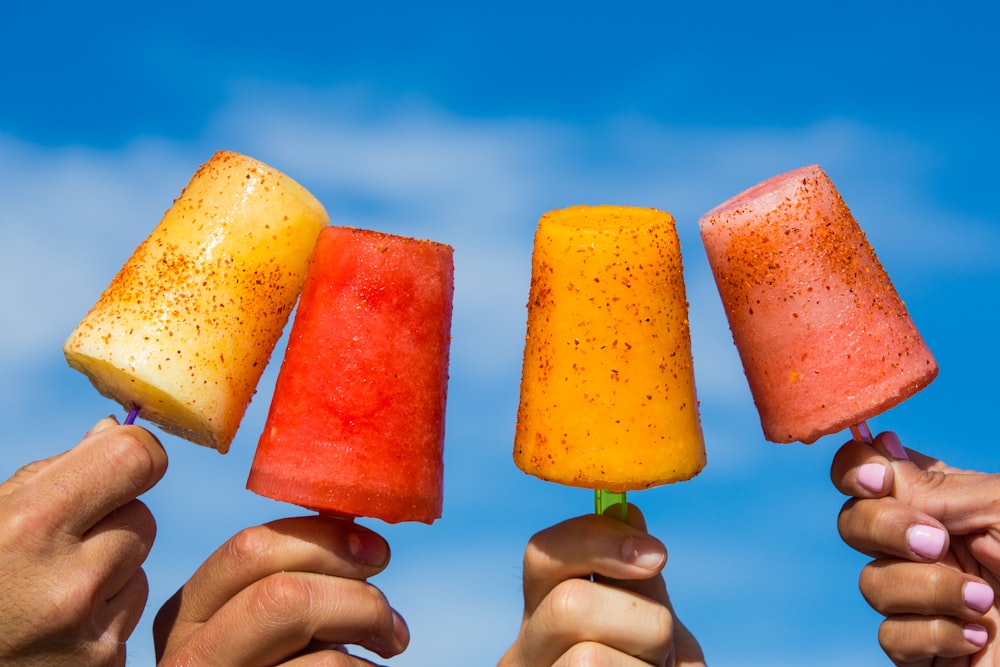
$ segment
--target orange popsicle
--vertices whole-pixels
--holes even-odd
[[[705,466],[705,454],[694,381],[687,308],[679,243],[672,215],[652,209],[609,206],[579,206],[547,213],[540,220],[534,240],[526,338],[514,450],[515,463],[526,473],[566,485],[617,492],[640,489],[690,479]]]
[[[275,345],[297,299],[317,236],[329,220],[324,208],[305,188],[275,169],[238,153],[220,151],[201,167],[146,240],[138,248],[64,344],[67,362],[85,374],[102,394],[130,409],[140,406],[142,416],[167,431],[225,453],[229,447]]]
[[[865,236],[831,180],[818,165],[811,165],[774,177],[738,195],[705,214],[700,221],[701,235],[767,440],[779,443],[811,443],[820,437],[858,424],[891,408],[932,382],[939,368]]]

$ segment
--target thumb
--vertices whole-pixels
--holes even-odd
[[[47,458],[30,462],[19,469],[7,480],[0,484],[0,498],[10,495],[27,484],[41,472],[51,465],[67,455],[68,450]],[[118,424],[114,417],[107,417],[97,422],[87,433],[84,438]]]
[[[952,535],[965,535],[987,531],[992,528],[1000,527],[1000,475],[975,472],[959,471],[935,465],[926,467],[915,461],[897,460],[891,463],[894,474],[893,496],[898,500],[938,520]]]

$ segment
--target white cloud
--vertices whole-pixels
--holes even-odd
[[[0,174],[9,189],[0,205],[2,299],[9,312],[28,314],[0,335],[0,353],[8,364],[23,364],[59,342],[183,186],[193,170],[217,148],[235,147],[276,165],[314,190],[327,205],[335,222],[436,239],[455,245],[459,276],[456,314],[457,330],[507,352],[520,343],[528,255],[535,221],[546,210],[571,204],[608,202],[658,206],[678,216],[693,286],[705,279],[694,223],[698,215],[730,195],[775,172],[817,160],[841,182],[848,203],[874,221],[868,234],[879,239],[895,265],[953,264],[984,261],[983,244],[969,240],[997,232],[979,222],[937,211],[920,195],[921,151],[906,140],[841,121],[795,130],[767,129],[745,132],[663,127],[636,118],[623,118],[595,128],[576,128],[543,121],[462,119],[425,106],[376,109],[327,93],[274,90],[266,103],[243,104],[260,93],[252,89],[220,112],[215,124],[219,136],[200,140],[219,144],[205,149],[156,141],[138,142],[114,153],[79,148],[43,149],[4,138]],[[488,373],[498,355],[476,355],[473,350],[462,360]],[[941,234],[941,218],[948,218],[948,234]]]
[[[929,199],[923,188],[932,165],[918,141],[840,120],[798,129],[762,128],[754,131],[667,127],[628,116],[587,128],[540,120],[461,118],[414,100],[398,106],[354,92],[248,87],[239,90],[197,141],[178,143],[146,138],[112,152],[76,147],[40,147],[0,135],[0,299],[5,313],[0,333],[3,421],[38,424],[49,418],[44,408],[23,398],[57,394],[69,371],[54,378],[61,342],[200,164],[219,148],[243,151],[278,167],[314,191],[329,208],[333,222],[440,240],[455,245],[457,274],[452,378],[468,387],[511,394],[519,374],[532,234],[538,217],[547,210],[579,203],[613,203],[661,207],[677,216],[685,254],[699,396],[710,415],[710,468],[704,482],[722,497],[735,477],[762,474],[761,464],[793,467],[801,453],[779,457],[762,446],[733,344],[697,238],[696,217],[729,196],[779,171],[818,161],[832,175],[877,247],[908,280],[929,280],[962,264],[990,267],[999,238],[991,222],[958,216]],[[420,633],[408,664],[424,664],[444,646],[456,656],[452,664],[482,663],[496,657],[463,623],[510,627],[518,575],[499,559],[477,554],[461,567],[446,562],[455,577],[429,592],[423,572],[442,565],[430,558],[402,571],[415,580],[399,584]],[[178,480],[163,493],[182,493],[187,483],[220,475],[211,495],[189,498],[174,511],[162,501],[161,535],[179,540],[170,568],[189,573],[204,554],[190,554],[185,540],[192,512],[243,507],[246,458],[267,401],[265,391],[255,403],[239,459],[207,468],[177,442],[171,473]],[[75,427],[63,424],[4,451],[5,468],[27,462],[24,452],[57,448]],[[481,535],[489,526],[444,524],[434,528],[434,545],[448,555],[469,549],[469,530]],[[480,441],[460,444],[509,454],[510,435],[476,426],[457,430],[483,433]],[[809,658],[808,664],[878,664],[868,652]],[[89,395],[65,408],[66,421],[82,419],[103,404]],[[463,481],[448,488],[476,493],[479,471],[455,468],[446,474]],[[716,643],[717,664],[754,665],[755,656],[733,655]],[[252,511],[232,509],[233,526],[257,520]],[[723,602],[697,601],[701,614],[709,619]],[[497,542],[523,544],[527,537],[497,533]],[[467,611],[448,602],[468,595],[477,592]],[[743,539],[759,537],[751,525]],[[797,655],[783,664],[802,664]]]

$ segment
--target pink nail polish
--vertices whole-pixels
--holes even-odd
[[[989,586],[983,583],[970,581],[965,584],[963,588],[963,598],[966,605],[972,609],[981,612],[987,611],[993,604],[995,595],[993,589]]]
[[[857,473],[857,481],[865,489],[874,493],[881,493],[884,489],[885,477],[886,471],[883,465],[876,463],[868,463],[860,466]]]
[[[910,460],[897,435],[892,432],[885,432],[880,438],[881,443],[892,457],[897,460]]]
[[[963,634],[966,640],[977,646],[984,646],[988,640],[988,632],[983,626],[975,624],[966,624],[963,629]]]
[[[908,545],[914,553],[930,560],[936,561],[943,553],[946,540],[946,533],[938,528],[920,524],[911,527],[907,532],[906,537]]]

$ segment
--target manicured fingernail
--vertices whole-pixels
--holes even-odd
[[[963,588],[963,598],[966,605],[972,609],[981,612],[987,611],[993,604],[995,595],[991,586],[982,583],[969,581]]]
[[[925,525],[919,524],[910,528],[906,533],[907,544],[914,553],[931,560],[936,560],[942,555],[946,539],[945,532],[937,528]]]
[[[358,530],[350,534],[348,538],[348,545],[352,556],[359,563],[365,565],[379,567],[387,562],[389,555],[385,542],[377,535],[366,531]]]
[[[897,460],[910,460],[897,435],[892,432],[887,432],[881,435],[881,442],[891,456]]]
[[[988,640],[988,632],[983,626],[976,624],[966,624],[963,629],[963,634],[966,640],[977,646],[984,646]]]
[[[864,488],[875,493],[881,493],[884,489],[886,469],[882,464],[874,463],[869,463],[859,466],[857,474],[857,482]]]
[[[638,567],[652,571],[658,570],[666,562],[666,554],[661,544],[656,539],[638,536],[626,538],[622,544],[622,556],[625,561]]]

